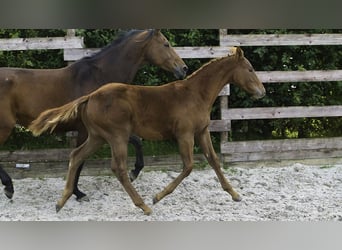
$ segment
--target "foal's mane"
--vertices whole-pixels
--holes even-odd
[[[218,61],[225,59],[228,57],[230,57],[235,56],[235,52],[233,53],[229,52],[229,54],[228,55],[223,57],[215,58],[204,64],[198,69],[184,79],[187,80],[193,77],[204,68],[205,68],[211,64]]]

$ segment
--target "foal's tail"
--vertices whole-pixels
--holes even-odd
[[[80,117],[79,106],[86,102],[90,99],[88,95],[79,98],[72,102],[66,104],[60,107],[55,108],[47,110],[43,112],[29,125],[28,129],[31,130],[34,136],[38,136],[49,129],[51,134],[58,124]]]

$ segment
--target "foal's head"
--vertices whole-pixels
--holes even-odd
[[[157,29],[153,30],[153,34],[151,39],[148,45],[147,44],[146,52],[145,56],[147,61],[162,68],[163,69],[174,73],[175,77],[179,79],[183,79],[186,75],[188,68],[184,61],[180,58],[164,35],[160,32],[161,31]]]
[[[237,47],[238,48],[234,48],[235,56],[234,60],[236,60],[237,65],[236,65],[233,77],[233,82],[248,93],[251,94],[253,99],[259,99],[265,96],[266,92],[264,87],[262,83],[258,78],[250,62],[244,56],[244,54],[241,48]]]

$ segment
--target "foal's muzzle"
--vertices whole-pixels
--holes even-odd
[[[266,94],[266,92],[265,88],[261,88],[263,89],[259,89],[253,94],[252,99],[256,99],[255,100],[263,98]]]

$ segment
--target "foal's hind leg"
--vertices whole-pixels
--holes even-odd
[[[68,199],[69,199],[73,192],[75,178],[77,170],[80,165],[80,163],[84,161],[84,159],[91,155],[93,153],[102,145],[103,145],[103,140],[99,138],[92,137],[88,137],[88,139],[80,146],[72,151],[70,155],[69,168],[68,170],[67,179],[65,187],[63,191],[62,198],[57,202],[56,209],[57,213],[62,208]]]
[[[134,135],[131,135],[129,139],[129,143],[130,143],[135,147],[136,157],[135,167],[133,171],[132,169],[129,174],[130,180],[133,181],[137,178],[141,170],[143,169],[144,165],[144,161],[143,157],[142,146],[140,138]]]
[[[204,132],[197,137],[198,141],[203,152],[203,153],[214,170],[220,182],[223,189],[229,193],[234,201],[241,201],[241,197],[240,196],[232,187],[228,181],[225,177],[220,167],[220,164],[217,156],[212,145],[212,140],[211,142],[210,134],[208,130],[205,130]]]
[[[110,144],[112,151],[112,170],[124,188],[131,198],[134,204],[138,207],[142,209],[146,215],[151,215],[152,211],[144,202],[140,195],[138,193],[133,186],[129,178],[127,171],[127,142],[125,139],[116,137]]]

